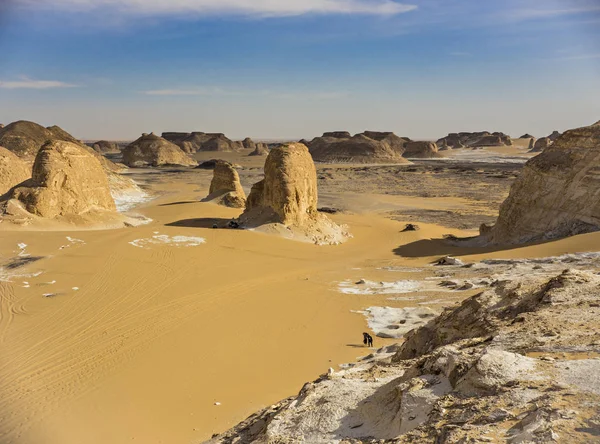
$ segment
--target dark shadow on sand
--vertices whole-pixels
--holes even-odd
[[[472,246],[468,244],[472,242],[476,239],[474,237],[454,240],[442,239],[426,239],[399,246],[393,250],[394,254],[404,257],[411,258],[416,258],[432,256],[460,256],[484,254],[492,253],[501,251],[516,250],[524,247],[545,244],[559,239],[546,240],[515,245]]]
[[[182,201],[178,202],[175,202],[167,203],[159,205],[160,207],[164,207],[171,206],[189,204],[198,203],[198,201]]]
[[[347,347],[358,348],[368,348],[363,344],[346,344]]]
[[[3,267],[8,270],[14,270],[23,267],[27,265],[38,261],[45,258],[41,256],[28,256],[26,257],[16,257],[9,260]]]
[[[166,224],[166,226],[178,227],[197,228],[213,228],[215,224],[219,228],[227,228],[228,224],[233,219],[229,218],[199,218],[195,219],[186,219]]]

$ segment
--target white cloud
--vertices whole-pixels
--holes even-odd
[[[20,79],[22,80],[10,81],[4,81],[0,80],[0,88],[5,89],[33,89],[40,90],[47,89],[64,88],[68,88],[77,87],[77,85],[67,83],[59,81],[47,80],[42,80]]]
[[[51,9],[62,8],[70,11],[95,12],[104,10],[135,15],[170,15],[185,14],[208,15],[227,15],[231,14],[266,17],[285,16],[294,16],[306,14],[349,14],[382,15],[386,16],[400,14],[417,9],[416,5],[403,4],[392,0],[17,0],[21,6],[31,6],[37,9],[44,8]]]

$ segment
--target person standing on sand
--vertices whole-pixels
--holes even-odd
[[[363,333],[363,344],[367,346],[368,347],[372,347],[373,345],[373,339],[371,335],[367,333]]]

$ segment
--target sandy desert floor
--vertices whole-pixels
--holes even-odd
[[[318,165],[320,205],[344,210],[330,217],[349,226],[354,238],[340,246],[320,247],[248,231],[212,229],[214,223],[222,224],[240,212],[198,201],[206,195],[212,171],[172,169],[133,171],[133,177],[156,198],[132,210],[153,220],[147,225],[117,230],[93,231],[14,231],[0,224],[0,442],[21,444],[196,443],[230,427],[258,409],[297,392],[304,383],[332,368],[372,352],[361,345],[362,333],[368,329],[366,317],[356,311],[385,306],[394,308],[427,306],[437,311],[475,293],[477,289],[449,292],[434,285],[440,274],[430,262],[449,253],[470,262],[490,258],[531,258],[600,250],[600,234],[595,233],[547,243],[503,250],[462,249],[448,245],[441,237],[449,233],[459,236],[473,235],[479,223],[492,221],[527,156],[517,146],[509,153],[485,152],[453,154],[451,160],[419,161],[413,165],[389,166]],[[342,290],[359,279],[390,283],[409,281],[421,283],[419,290],[367,294]],[[246,189],[259,179],[264,158],[244,154],[217,155],[242,165],[241,180]],[[401,233],[407,222],[419,223],[420,231]],[[375,338],[376,348],[398,340]],[[203,152],[199,159],[215,157]]]

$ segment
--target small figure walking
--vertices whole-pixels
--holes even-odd
[[[373,345],[373,339],[371,335],[367,333],[363,333],[363,344],[367,346],[368,347],[372,347]]]

